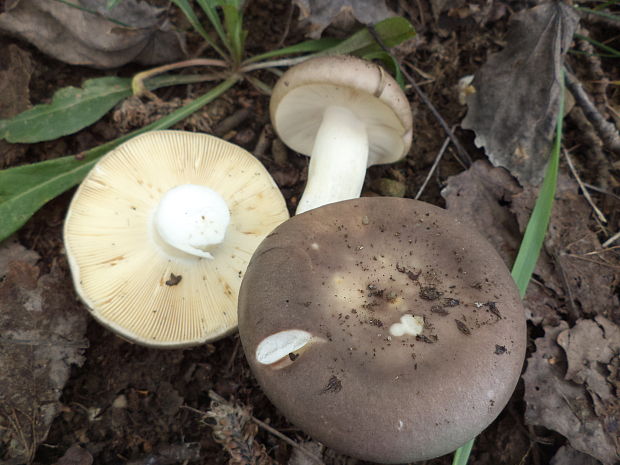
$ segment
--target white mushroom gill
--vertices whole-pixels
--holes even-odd
[[[300,350],[310,342],[313,338],[312,334],[302,330],[292,329],[294,330],[285,330],[271,335],[262,340],[257,347],[256,352],[256,360],[263,365],[269,365],[274,364],[287,356]]]
[[[369,148],[368,136],[365,124],[350,110],[344,107],[334,105],[326,108],[313,147],[309,167],[307,184],[295,214],[299,214],[326,204],[356,198],[360,196],[367,167]]]
[[[423,317],[419,316],[415,316],[408,314],[404,314],[401,318],[399,323],[395,323],[390,326],[389,331],[391,335],[395,337],[399,337],[405,335],[409,335],[416,336],[421,334],[423,330],[424,326],[424,321]]]
[[[176,249],[195,256],[212,259],[213,257],[209,250],[223,241],[230,221],[230,213],[227,205],[223,198],[215,191],[205,186],[189,184],[183,184],[175,187],[166,192],[160,201],[154,216],[154,225],[160,238],[167,244]]]

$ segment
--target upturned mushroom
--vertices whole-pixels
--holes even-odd
[[[341,452],[365,460],[387,463],[401,463],[425,460],[451,452],[481,432],[496,418],[508,401],[519,378],[525,354],[526,334],[525,316],[517,288],[501,258],[484,238],[442,209],[416,200],[391,198],[362,198],[327,205],[294,217],[276,228],[259,246],[249,264],[239,295],[239,333],[250,367],[270,400],[289,420],[317,440]]]
[[[395,80],[379,65],[351,56],[327,56],[309,60],[289,69],[275,85],[270,103],[271,120],[277,134],[284,143],[297,152],[311,156],[306,187],[297,209],[297,214],[325,204],[359,197],[361,192],[367,167],[377,164],[393,163],[403,158],[411,147],[412,131],[411,110],[407,99]]]
[[[241,148],[212,136],[178,131],[155,131],[133,138],[102,158],[86,177],[76,192],[66,217],[64,236],[66,251],[77,293],[98,321],[132,342],[155,347],[186,347],[217,339],[236,329],[238,290],[249,259],[261,240],[276,226],[289,217],[283,197],[269,174],[256,158]]]

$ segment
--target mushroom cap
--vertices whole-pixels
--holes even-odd
[[[287,146],[300,153],[307,155],[311,154],[324,111],[329,105],[346,107],[365,123],[368,132],[369,148],[368,166],[376,164],[395,162],[405,157],[411,145],[412,133],[412,117],[409,102],[397,82],[379,65],[353,56],[333,55],[308,60],[287,70],[275,85],[270,102],[271,121],[278,135]]]
[[[128,340],[144,345],[167,348],[192,346],[224,336],[236,328],[238,292],[243,274],[254,250],[266,235],[289,216],[283,197],[267,171],[257,159],[243,149],[213,136],[177,131],[154,131],[135,137],[104,156],[87,175],[74,196],[67,215],[64,230],[65,246],[77,293],[98,321]],[[205,259],[182,252],[164,244],[154,231],[153,218],[161,197],[172,188],[187,184],[207,186],[221,195],[230,210],[230,221],[223,242],[211,250],[214,259]]]
[[[323,206],[294,217],[276,228],[258,247],[246,271],[239,297],[239,333],[250,366],[268,398],[290,421],[324,444],[356,458],[384,463],[403,463],[429,459],[455,450],[487,427],[506,405],[518,381],[525,354],[526,334],[525,315],[517,288],[499,255],[483,237],[442,209],[422,202],[396,198],[361,198]],[[267,343],[292,330],[294,334],[310,333],[311,339],[296,338],[294,349],[276,362],[259,363]],[[277,349],[282,353],[287,341]]]

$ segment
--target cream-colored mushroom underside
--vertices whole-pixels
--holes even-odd
[[[132,341],[148,345],[174,347],[189,346],[218,338],[236,328],[238,290],[250,257],[265,235],[289,217],[284,201],[277,187],[263,166],[250,154],[231,144],[211,136],[169,131],[160,131],[139,136],[106,156],[93,168],[76,193],[65,223],[65,243],[77,291],[99,321]],[[152,216],[162,195],[175,186],[188,183],[208,186],[222,196],[230,209],[231,219],[224,242],[213,250],[213,261],[179,253],[169,254],[153,234]],[[181,277],[176,285],[174,277]]]

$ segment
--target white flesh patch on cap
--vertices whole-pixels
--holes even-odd
[[[409,335],[416,336],[422,333],[424,325],[424,321],[423,317],[419,316],[415,316],[408,314],[401,316],[400,323],[395,323],[390,326],[389,331],[392,336],[398,337],[402,336],[406,334]]]
[[[215,191],[205,186],[189,184],[185,184],[170,189],[161,199],[155,214],[154,223],[159,235],[164,242],[177,249],[192,255],[211,259],[214,257],[207,251],[213,246],[221,243],[224,239],[230,219],[230,213],[227,205],[223,198]]]
[[[312,334],[302,330],[286,330],[271,335],[262,340],[259,344],[256,350],[256,358],[258,362],[265,365],[269,365],[273,364],[295,352],[301,349],[310,342],[313,337]]]

